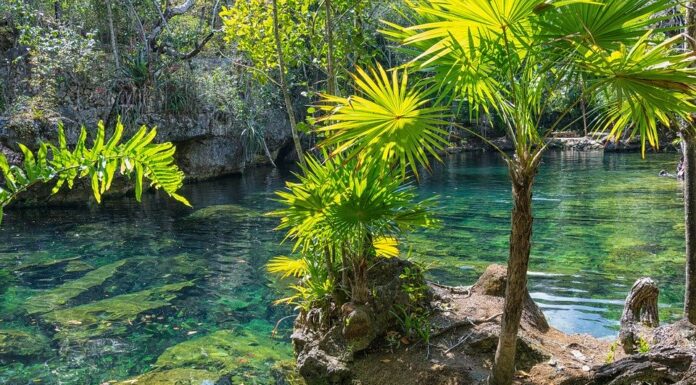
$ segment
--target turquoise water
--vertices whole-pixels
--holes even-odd
[[[196,209],[187,209],[154,194],[145,197],[142,206],[129,199],[114,200],[87,209],[71,208],[10,211],[0,229],[0,384],[89,384],[136,379],[142,384],[214,384],[223,372],[232,376],[231,383],[272,384],[282,361],[292,357],[288,340],[290,321],[286,319],[272,336],[276,321],[292,313],[292,309],[271,305],[281,286],[264,272],[263,265],[271,257],[288,251],[277,243],[283,236],[273,231],[275,221],[260,215],[276,205],[269,199],[291,174],[285,170],[260,169],[244,175],[184,187],[184,192]],[[673,170],[678,154],[656,154],[643,161],[637,154],[557,152],[547,155],[536,182],[534,199],[535,223],[529,289],[553,325],[566,332],[580,332],[608,338],[614,335],[626,293],[636,278],[647,275],[656,279],[661,289],[661,317],[666,320],[678,316],[683,288],[683,230],[680,186],[676,180],[656,176],[661,169]],[[442,228],[408,236],[402,252],[429,265],[431,279],[448,284],[471,284],[488,264],[506,260],[510,201],[505,165],[493,154],[462,154],[449,157],[420,182],[423,196],[440,195]]]

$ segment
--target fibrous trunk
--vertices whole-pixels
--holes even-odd
[[[692,127],[684,126],[681,132],[682,146],[684,158],[684,188],[685,226],[686,256],[686,277],[684,310],[686,318],[693,324],[696,324],[696,281],[696,139],[694,136]],[[692,51],[696,51],[696,7],[696,0],[692,0],[687,7],[686,22],[686,33],[690,38],[688,41]]]
[[[502,318],[501,329],[494,363],[489,384],[496,385],[506,385],[511,383],[515,369],[515,361],[517,334],[525,300],[527,279],[527,270],[531,246],[532,226],[533,222],[532,211],[532,187],[534,176],[533,168],[523,167],[517,162],[511,162],[509,166],[512,183],[512,190],[513,204],[511,220],[511,229],[504,311]]]
[[[693,324],[696,324],[696,139],[692,133],[685,131],[682,134],[682,146],[684,154],[684,166],[685,170],[684,181],[685,234],[686,252],[686,277],[685,300],[684,310],[686,318]]]

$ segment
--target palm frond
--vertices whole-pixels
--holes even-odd
[[[307,273],[308,269],[308,262],[303,258],[293,259],[286,256],[278,256],[273,258],[266,264],[266,268],[269,273],[280,275],[282,278],[293,277],[301,277]]]
[[[649,32],[631,46],[620,45],[617,50],[603,50],[596,46],[580,50],[583,69],[591,76],[589,86],[590,91],[596,91],[601,97],[596,98],[603,108],[598,118],[597,130],[608,131],[612,137],[618,138],[628,131],[632,135],[640,135],[644,154],[647,143],[654,147],[658,147],[658,122],[668,128],[674,118],[690,120],[691,114],[696,108],[693,101],[696,96],[696,69],[691,66],[695,58],[689,54],[679,52],[675,50],[683,41],[683,36],[677,36],[666,40],[659,44],[651,44]]]
[[[375,250],[376,256],[385,258],[389,258],[398,257],[399,255],[398,241],[395,237],[384,236],[373,239],[373,246]]]
[[[331,148],[331,155],[347,153],[348,158],[358,157],[361,163],[372,162],[397,163],[404,175],[408,165],[417,176],[417,165],[429,166],[428,155],[439,159],[437,152],[446,145],[445,132],[441,127],[447,124],[444,107],[430,106],[425,92],[416,87],[409,87],[407,72],[394,70],[390,75],[379,65],[369,73],[359,68],[354,78],[359,95],[354,95],[347,98],[323,94],[321,109],[327,113],[319,120],[328,124],[317,131],[326,134],[327,138],[319,145],[323,148]]]

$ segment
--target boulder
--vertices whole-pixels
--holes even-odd
[[[479,279],[472,287],[471,291],[478,294],[504,298],[507,278],[507,268],[501,265],[492,264],[488,266],[485,271]],[[537,329],[542,332],[549,329],[548,323],[541,310],[528,293],[526,293],[522,319],[532,325]]]
[[[387,331],[400,329],[399,322],[392,309],[415,304],[409,303],[409,295],[404,289],[405,284],[427,286],[422,276],[418,274],[403,274],[416,268],[412,263],[396,258],[379,260],[368,272],[371,296],[367,304],[346,303],[341,306],[340,311],[333,305],[328,309],[315,308],[300,314],[296,320],[292,337],[297,359],[297,368],[308,385],[335,385],[349,384],[352,377],[350,366],[354,354],[370,347],[377,338],[385,335]],[[430,298],[427,296],[417,306],[429,307]]]

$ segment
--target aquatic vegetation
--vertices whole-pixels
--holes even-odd
[[[68,262],[66,266],[64,271],[67,273],[73,273],[89,271],[94,269],[94,266],[86,262],[79,260],[74,260],[69,262]]]
[[[52,354],[49,339],[45,336],[36,328],[22,330],[18,329],[0,329],[0,357],[10,357],[14,356],[28,358],[40,359]]]
[[[5,269],[0,269],[0,295],[4,294],[4,292],[10,288],[10,286],[14,284],[15,280],[13,273]]]
[[[200,369],[180,368],[175,369],[152,371],[125,381],[117,382],[116,385],[132,385],[136,384],[149,385],[189,385],[214,384],[222,375]]]
[[[222,373],[231,373],[242,367],[249,367],[253,369],[254,365],[263,365],[264,362],[268,364],[285,358],[290,354],[290,350],[286,344],[270,341],[270,329],[268,334],[253,334],[242,329],[241,331],[225,330],[217,331],[205,336],[192,339],[169,348],[158,358],[154,366],[163,369],[183,367],[212,370]]]
[[[125,332],[125,324],[132,320],[141,313],[171,305],[171,301],[177,297],[179,291],[194,285],[193,281],[186,281],[162,286],[133,293],[125,294],[75,307],[52,311],[41,316],[42,320],[49,323],[56,324],[59,328],[56,338],[82,339],[107,334],[116,334]]]
[[[242,219],[247,219],[263,217],[261,213],[256,211],[239,205],[231,204],[227,204],[225,205],[214,205],[198,209],[186,217],[185,220],[200,221],[214,221],[218,220],[227,221],[232,221]]]
[[[29,314],[45,313],[56,309],[66,304],[72,299],[96,286],[100,285],[115,274],[119,268],[128,262],[124,259],[101,267],[95,270],[89,272],[80,278],[65,283],[58,287],[28,298],[25,308]]]
[[[239,331],[231,330],[219,330],[205,336],[197,337],[173,346],[165,350],[153,365],[155,369],[145,374],[123,382],[120,384],[128,384],[132,381],[150,385],[162,385],[199,384],[207,379],[213,383],[224,376],[229,377],[232,383],[241,383],[252,378],[257,383],[271,383],[270,369],[278,361],[286,360],[292,354],[289,346],[281,341],[273,341],[270,337],[272,326],[265,322],[251,324]]]

